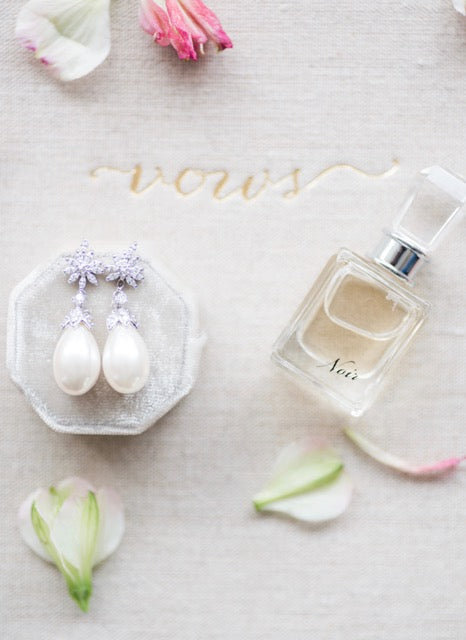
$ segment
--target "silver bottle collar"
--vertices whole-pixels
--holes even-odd
[[[428,260],[427,256],[420,250],[415,248],[392,232],[384,231],[385,235],[371,256],[378,264],[385,267],[398,276],[406,280],[411,280],[421,265]]]

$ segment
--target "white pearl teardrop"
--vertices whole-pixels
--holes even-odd
[[[112,388],[123,394],[130,394],[139,391],[146,384],[150,369],[149,354],[144,341],[134,326],[118,324],[109,333],[104,349],[102,361],[103,369],[107,381]]]
[[[63,332],[56,346],[53,357],[53,368],[54,376],[58,386],[67,394],[75,396],[84,394],[93,387],[100,373],[100,356],[98,347],[94,336],[82,323],[75,327],[67,327]]]

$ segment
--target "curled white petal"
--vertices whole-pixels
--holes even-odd
[[[463,15],[466,15],[466,1],[464,0],[453,0],[453,5],[455,9]]]
[[[315,523],[324,522],[336,518],[346,511],[351,501],[353,490],[353,483],[347,472],[341,472],[337,478],[330,483],[303,494],[270,503],[263,508],[264,511],[276,512],[302,521]]]
[[[23,47],[34,52],[36,58],[45,64],[53,74],[62,80],[69,81],[86,75],[104,61],[110,50],[110,27],[109,12],[110,0],[30,0],[19,13],[16,26],[16,35]]]

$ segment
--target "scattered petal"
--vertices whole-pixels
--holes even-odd
[[[337,454],[326,446],[315,447],[307,440],[293,444],[285,449],[279,457],[272,480],[268,482],[264,489],[254,496],[253,503],[258,511],[275,511],[309,522],[320,522],[334,518],[345,511],[351,499],[352,491],[352,484],[347,474],[343,472],[343,463]]]
[[[304,494],[270,503],[264,507],[263,511],[277,512],[305,522],[312,522],[316,523],[323,522],[333,519],[345,512],[348,507],[352,497],[353,489],[353,485],[352,481],[347,473],[343,471],[334,480],[327,484],[310,491]]]
[[[109,12],[110,0],[29,0],[19,13],[16,26],[16,35],[23,47],[34,52],[36,58],[45,64],[48,69],[58,78],[65,81],[73,80],[89,73],[105,60],[110,50],[110,29]]]
[[[463,15],[466,15],[466,1],[464,0],[453,0],[453,5],[455,9]]]
[[[162,46],[172,45],[177,52],[179,58],[185,60],[197,60],[199,53],[204,54],[204,44],[209,41],[215,45],[219,51],[233,46],[232,42],[223,29],[217,16],[200,0],[166,0],[166,11],[159,6],[155,0],[141,0],[139,16],[141,27],[153,37],[154,41]]]
[[[18,519],[21,535],[30,548],[43,558],[56,564],[66,580],[69,592],[83,611],[87,611],[92,589],[92,568],[111,554],[118,546],[124,533],[124,520],[122,504],[116,493],[112,489],[102,488],[96,491],[88,481],[80,478],[69,478],[48,489],[39,489],[33,493],[24,501],[19,510]]]
[[[154,41],[163,46],[167,46],[171,44],[170,39],[171,30],[168,16],[165,10],[160,7],[156,2],[152,2],[152,0],[141,0],[139,11],[139,18],[141,27],[150,35],[153,36]]]
[[[201,33],[203,33],[202,42],[209,40],[217,46],[218,50],[222,50],[226,48],[232,48],[232,43],[230,39],[224,31],[219,20],[214,12],[207,7],[201,0],[179,0],[181,6],[186,16],[191,19]]]
[[[360,433],[347,427],[344,431],[348,438],[369,456],[384,465],[401,472],[415,476],[434,476],[452,470],[458,466],[462,461],[466,460],[466,456],[454,457],[427,464],[414,464],[390,453],[385,451],[373,443]]]

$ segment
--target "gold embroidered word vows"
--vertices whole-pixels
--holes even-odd
[[[286,199],[291,199],[314,187],[319,182],[330,174],[336,171],[347,170],[366,177],[375,179],[388,177],[398,170],[399,164],[398,160],[393,160],[391,166],[380,173],[370,173],[351,164],[337,164],[331,165],[318,172],[311,180],[305,181],[302,168],[298,168],[277,179],[272,179],[270,171],[266,169],[254,175],[250,175],[238,185],[232,187],[233,180],[229,171],[223,169],[213,170],[206,170],[193,167],[188,167],[181,170],[172,181],[167,179],[162,168],[157,165],[146,179],[146,171],[139,163],[127,169],[111,166],[101,166],[94,169],[90,172],[90,176],[95,179],[99,177],[104,173],[115,173],[129,176],[128,191],[137,196],[142,196],[159,186],[172,189],[179,195],[183,197],[192,196],[204,189],[208,189],[213,199],[217,201],[224,201],[236,196],[246,201],[256,200],[268,190],[283,187],[279,195]]]

